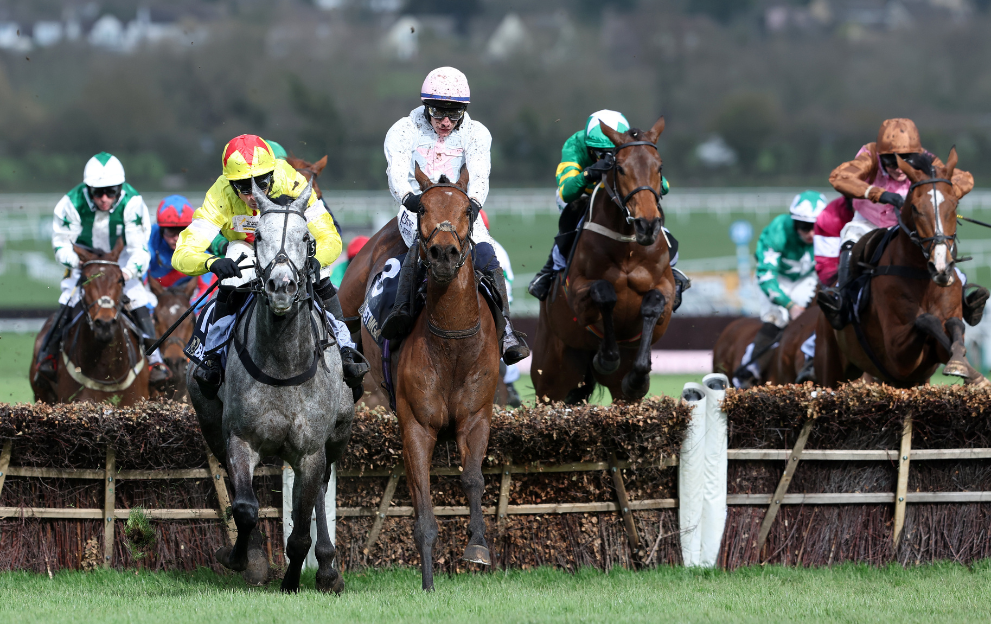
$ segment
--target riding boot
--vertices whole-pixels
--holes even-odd
[[[849,280],[853,241],[846,241],[841,248],[836,284],[835,286],[820,288],[816,299],[825,317],[832,327],[837,330],[843,329],[849,322],[848,318],[847,303],[842,291]]]
[[[138,327],[144,335],[143,340],[144,349],[149,349],[157,340],[153,319],[147,307],[141,306],[131,311],[131,314],[134,318]],[[156,388],[160,387],[172,378],[172,373],[165,364],[161,362],[149,364],[149,384]]]
[[[967,284],[963,290],[963,318],[968,325],[975,326],[979,324],[983,317],[985,306],[991,294],[985,287],[975,284]]]
[[[816,378],[814,364],[814,358],[806,357],[805,361],[796,378],[796,383],[801,384],[809,381],[816,382]]]
[[[54,384],[57,380],[56,370],[57,366],[57,357],[61,349],[62,334],[71,317],[71,307],[67,305],[60,305],[53,324],[43,342],[38,354],[38,372]]]
[[[502,301],[501,312],[504,326],[501,338],[502,358],[508,366],[524,359],[530,355],[530,351],[524,340],[524,335],[514,330],[511,324],[508,293],[504,274],[500,268],[496,267],[494,271],[484,271],[494,285]]]
[[[537,299],[542,301],[546,299],[553,284],[555,274],[554,270],[554,255],[552,250],[545,265],[539,270],[528,286],[528,292]]]
[[[212,400],[216,398],[224,377],[221,356],[216,350],[205,353],[200,362],[193,373],[193,377],[196,382],[201,393],[208,399]],[[218,293],[209,324],[211,325],[219,319],[229,315],[230,311],[229,301],[234,293],[233,289],[222,287],[218,288]]]
[[[370,371],[370,365],[361,353],[351,346],[342,346],[340,350],[343,372],[343,379],[346,385],[353,390],[362,388],[363,377]],[[321,297],[325,308],[329,312],[338,320],[343,322],[343,310],[339,299],[337,290],[328,278],[324,279],[314,287],[314,293]],[[354,399],[360,398],[361,394]]]
[[[749,388],[759,384],[774,352],[772,348],[774,344],[778,339],[782,330],[772,323],[765,322],[760,329],[754,340],[749,363],[740,367],[734,374],[740,388]],[[757,369],[756,374],[753,368]]]
[[[399,274],[396,298],[393,309],[381,325],[381,337],[391,340],[401,339],[408,335],[412,330],[415,319],[413,315],[413,303],[416,292],[415,284],[418,271],[419,259],[419,245],[416,241],[413,246],[408,250]]]
[[[675,296],[672,308],[672,313],[678,309],[681,305],[683,292],[687,290],[691,287],[691,282],[690,278],[677,268],[672,267],[672,273],[674,277],[675,285]]]

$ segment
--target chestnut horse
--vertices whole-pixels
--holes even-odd
[[[801,345],[815,332],[819,309],[814,299],[802,314],[784,329],[766,370],[762,372],[762,383],[770,382],[775,385],[781,385],[794,383],[805,362],[805,356],[801,351]],[[754,340],[763,323],[759,318],[745,317],[733,321],[723,330],[717,340],[713,353],[713,372],[725,374],[731,381],[739,367],[746,349]]]
[[[589,398],[597,382],[608,387],[614,399],[640,399],[649,391],[650,347],[664,334],[669,323],[675,291],[667,239],[662,231],[663,217],[660,200],[662,162],[655,144],[665,126],[662,116],[647,133],[633,127],[623,135],[602,124],[601,129],[615,145],[615,164],[594,192],[580,238],[576,242],[568,271],[559,275],[550,296],[540,304],[539,321],[531,368],[536,396],[576,403]]]
[[[906,388],[927,383],[941,362],[945,364],[944,374],[962,377],[966,383],[985,385],[990,383],[967,363],[962,314],[962,286],[955,272],[956,253],[957,199],[951,181],[958,155],[953,148],[945,165],[930,171],[917,170],[898,158],[898,166],[911,180],[912,184],[899,215],[899,229],[882,254],[877,266],[864,268],[870,273],[870,299],[860,318],[839,331],[833,329],[821,313],[818,321],[815,363],[817,378],[822,385],[832,387],[867,373],[878,380],[896,387]],[[854,260],[863,246],[859,244],[854,250]],[[858,339],[858,331],[868,349]]]
[[[77,287],[81,289],[82,312],[72,309],[71,314],[76,314],[63,331],[62,348],[56,365],[57,381],[54,385],[37,373],[37,356],[43,341],[54,320],[54,315],[47,320],[36,340],[29,376],[36,400],[51,403],[82,401],[113,401],[116,405],[129,406],[149,397],[149,368],[143,353],[141,333],[123,311],[123,286],[125,281],[117,261],[123,249],[123,238],[119,238],[112,252],[103,253],[76,245],[72,246],[79,258],[81,275]]]
[[[310,163],[303,159],[293,156],[287,156],[286,162],[305,177],[310,183],[312,187],[312,191],[317,197],[322,199],[322,192],[319,187],[316,179],[326,166],[328,158],[325,154],[318,162]]]
[[[439,534],[430,492],[430,468],[435,444],[440,437],[455,438],[461,456],[462,482],[470,509],[469,538],[463,559],[487,565],[491,563],[486,541],[482,502],[484,486],[481,465],[487,451],[494,396],[499,378],[499,349],[494,318],[478,291],[469,245],[472,221],[471,205],[467,196],[468,172],[464,166],[457,184],[450,184],[443,175],[436,185],[416,167],[415,176],[423,192],[418,220],[418,241],[408,253],[417,253],[427,268],[426,306],[389,364],[396,390],[396,410],[402,437],[405,472],[414,505],[414,539],[421,558],[423,590],[433,590],[433,546]],[[379,273],[388,259],[403,252],[397,228],[391,222],[372,238],[350,264],[341,287],[342,301],[346,292],[356,292],[369,276]],[[365,327],[361,328],[362,345],[372,368],[365,381],[378,394],[383,381],[382,352]]]
[[[159,347],[163,360],[172,373],[172,377],[158,395],[174,400],[185,400],[187,391],[186,380],[186,370],[188,362],[183,350],[192,336],[194,325],[194,316],[190,315],[171,333]],[[158,300],[153,316],[156,332],[161,337],[191,305],[191,299],[198,286],[198,277],[192,277],[183,284],[164,287],[155,278],[149,278],[149,287]]]

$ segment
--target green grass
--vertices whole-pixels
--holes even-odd
[[[33,352],[34,334],[2,333],[0,337],[0,402],[14,403],[19,402],[32,402],[34,397],[28,381],[28,370]]]
[[[666,395],[671,396],[680,396],[685,383],[692,381],[701,382],[703,374],[675,374],[671,375],[652,375],[648,396]],[[514,384],[524,402],[533,402],[536,397],[530,375],[522,375],[520,379]],[[611,393],[604,387],[599,385],[593,393],[590,402],[602,405],[611,403]]]
[[[132,572],[64,572],[49,576],[17,572],[0,574],[0,620],[20,623],[61,621],[84,622],[353,622],[625,622],[660,621],[685,622],[854,622],[883,620],[897,622],[986,622],[991,616],[991,568],[983,562],[972,567],[946,564],[904,568],[896,566],[880,569],[851,565],[811,570],[774,567],[742,569],[731,573],[667,567],[639,572],[616,569],[607,574],[587,569],[575,574],[545,569],[436,577],[436,592],[428,595],[419,590],[419,571],[411,569],[396,569],[346,575],[346,590],[340,597],[315,592],[312,573],[304,575],[302,591],[296,595],[280,595],[277,584],[248,590],[238,576],[221,576],[203,569],[193,574]]]

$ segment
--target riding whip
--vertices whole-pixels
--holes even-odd
[[[986,227],[991,229],[991,224],[974,219],[958,215],[957,214],[957,218],[965,221]]]
[[[219,286],[222,280],[217,279],[204,293],[200,298],[195,301],[169,329],[150,347],[145,352],[145,356],[151,356],[159,347],[187,317],[202,302],[211,294],[213,290]],[[251,268],[249,267],[241,267],[240,262],[248,257],[243,252],[236,262],[239,268]]]

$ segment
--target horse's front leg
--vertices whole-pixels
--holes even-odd
[[[965,326],[962,318],[952,317],[945,322],[946,335],[949,335],[951,357],[944,367],[943,374],[946,375],[962,377],[966,385],[977,385],[982,386],[991,384],[981,373],[972,367],[966,357],[966,349],[964,340],[965,334]]]
[[[634,364],[632,370],[624,376],[621,388],[626,399],[638,400],[645,396],[649,390],[651,366],[651,349],[654,329],[664,311],[666,303],[664,295],[657,290],[652,289],[645,293],[641,306],[641,314],[643,323],[641,339]]]
[[[407,482],[411,495],[414,513],[414,541],[421,556],[422,590],[433,591],[433,548],[438,535],[438,527],[434,514],[430,490],[429,471],[436,439],[430,432],[416,421],[412,415],[400,415],[400,422],[409,423],[402,431],[403,451]]]
[[[593,367],[600,375],[608,375],[614,373],[620,367],[620,355],[614,327],[613,312],[618,299],[614,286],[606,280],[596,280],[589,289],[589,296],[599,309],[603,324],[603,337],[598,350],[593,359]]]
[[[227,442],[227,469],[234,491],[234,500],[232,504],[232,514],[238,533],[234,546],[219,549],[216,554],[217,560],[227,568],[241,572],[247,570],[249,546],[251,535],[257,525],[259,504],[252,487],[253,472],[259,460],[258,453],[244,440],[236,435],[232,435]]]
[[[287,593],[298,592],[302,566],[312,543],[310,532],[310,522],[318,495],[326,493],[325,472],[327,467],[325,454],[322,448],[321,451],[304,457],[299,461],[298,466],[294,466],[295,477],[293,489],[293,529],[286,543],[286,553],[289,563],[280,590]],[[324,519],[324,529],[326,532],[326,523]],[[318,539],[320,524],[318,520]],[[329,542],[329,532],[326,537]]]
[[[339,571],[333,566],[336,555],[336,549],[331,539],[326,514],[326,492],[332,469],[332,462],[339,458],[339,454],[329,443],[326,447],[327,451],[327,460],[322,482],[315,503],[317,526],[317,541],[315,549],[315,555],[318,562],[318,570],[316,574],[316,586],[319,591],[341,593],[344,588],[344,581]]]
[[[467,419],[463,427],[458,430],[456,437],[461,456],[462,468],[461,482],[468,501],[470,514],[469,527],[469,542],[462,556],[464,560],[485,565],[491,565],[491,559],[484,535],[486,527],[482,506],[482,498],[484,491],[484,481],[481,466],[488,444],[492,405],[488,405]]]

